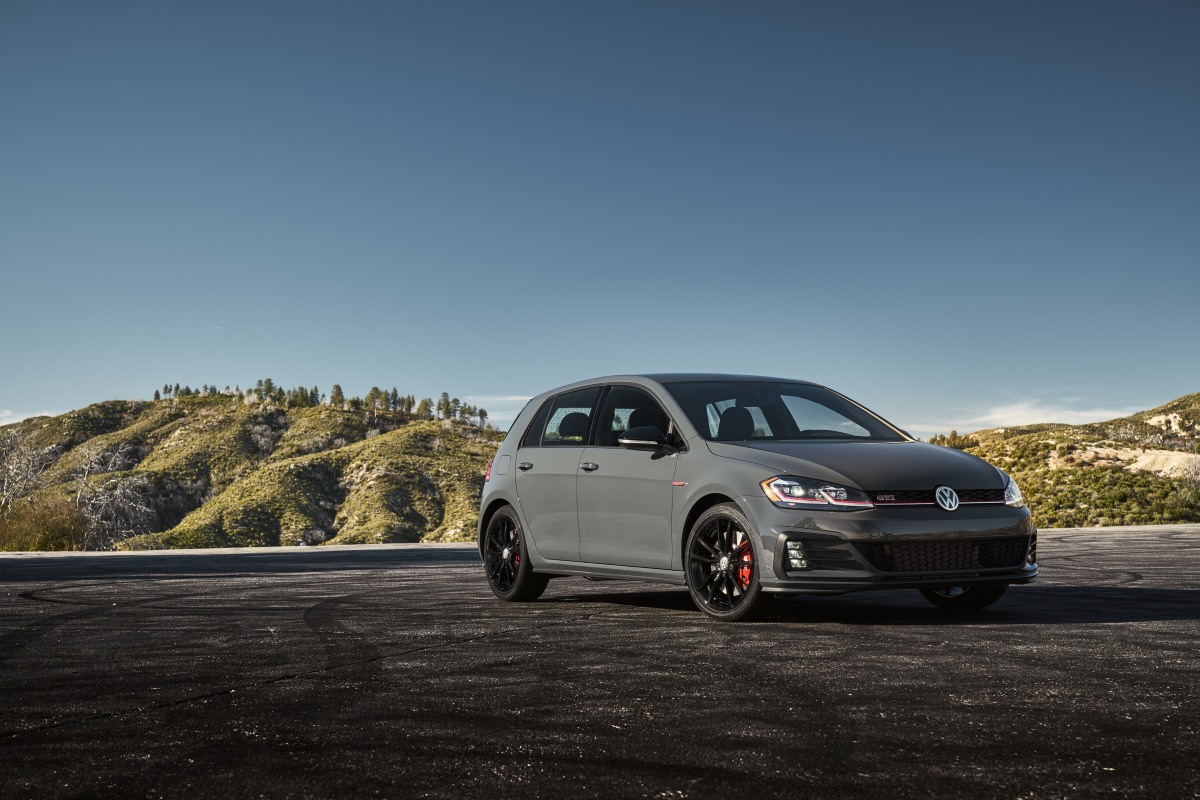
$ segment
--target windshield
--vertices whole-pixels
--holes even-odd
[[[665,386],[680,405],[700,434],[711,441],[849,440],[872,441],[903,441],[904,437],[889,424],[832,391],[816,385],[786,382],[750,381],[693,381],[669,383]]]

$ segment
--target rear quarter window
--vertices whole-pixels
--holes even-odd
[[[544,402],[526,431],[520,443],[521,447],[535,447],[540,446],[542,437],[550,407],[554,399],[551,399]]]

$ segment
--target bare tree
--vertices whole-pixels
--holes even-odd
[[[31,446],[25,436],[15,429],[10,428],[5,430],[0,430],[0,514],[4,513],[15,500],[28,496],[40,487],[42,474],[48,466],[52,464],[58,449],[53,447],[42,450]]]
[[[1196,491],[1200,491],[1200,458],[1193,457],[1188,459],[1182,473],[1181,477]]]
[[[137,534],[148,532],[158,516],[146,498],[150,488],[150,482],[146,475],[125,474],[115,475],[92,485],[80,496],[79,507],[89,519],[88,535],[83,549],[108,549],[121,540]]]
[[[136,464],[135,450],[131,444],[125,443],[116,446],[108,447],[96,442],[89,442],[78,449],[81,455],[80,463],[75,472],[76,486],[76,505],[82,505],[82,498],[89,485],[89,481],[93,476],[98,475],[129,470]]]
[[[109,549],[120,540],[149,530],[157,515],[147,498],[152,488],[148,476],[128,472],[136,463],[135,449],[127,442],[112,448],[93,443],[82,447],[83,457],[75,473],[76,484],[75,503],[89,519],[89,529],[82,549]]]

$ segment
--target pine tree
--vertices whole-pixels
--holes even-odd
[[[157,401],[161,400],[161,396],[159,390],[155,389],[153,400]]]
[[[378,408],[382,400],[383,394],[378,387],[374,386],[368,391],[364,401],[374,420],[377,413]]]
[[[339,384],[334,384],[331,389],[331,392],[329,398],[330,405],[335,408],[343,408],[346,401],[342,388]]]
[[[389,408],[393,411],[400,411],[400,401],[398,392],[395,386],[391,390],[389,398]]]
[[[431,419],[433,416],[433,401],[429,398],[422,398],[416,406],[416,417],[423,419]]]

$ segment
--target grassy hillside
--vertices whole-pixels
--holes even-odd
[[[1157,524],[1200,521],[1200,394],[1191,394],[1154,409],[1110,421],[1084,425],[1045,424],[984,430],[960,437],[934,437],[933,443],[957,447],[982,457],[1012,474],[1020,486],[1039,526],[1068,527],[1137,524]]]
[[[50,504],[120,484],[134,489],[146,506],[138,534],[109,543],[120,549],[455,540],[472,538],[484,471],[503,434],[460,421],[422,420],[402,412],[335,409],[327,406],[295,408],[222,395],[200,395],[150,402],[106,402],[54,418],[33,418],[8,428],[33,450],[52,454],[34,501]],[[82,481],[80,474],[88,464],[94,473]]]

